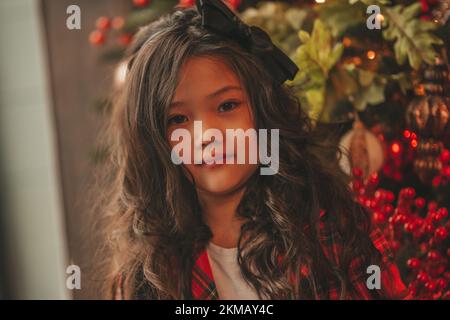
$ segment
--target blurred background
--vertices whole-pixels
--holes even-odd
[[[402,276],[415,298],[446,299],[450,297],[449,236],[450,176],[449,31],[450,1],[426,0],[293,0],[287,1],[225,0],[248,24],[260,26],[270,34],[274,42],[298,64],[300,71],[290,85],[315,123],[315,129],[329,142],[340,145],[347,155],[341,160],[342,168],[351,176],[355,198],[372,212],[374,224],[382,228],[393,247]],[[91,208],[96,195],[92,189],[95,173],[108,155],[108,146],[96,140],[112,108],[111,93],[121,87],[125,78],[125,53],[139,27],[178,7],[191,7],[194,0],[1,0],[0,6],[0,299],[98,299],[97,285],[103,280],[97,264],[101,241]],[[81,271],[81,289],[69,290],[66,285],[69,265],[78,265]],[[376,5],[379,11],[367,11],[370,5]]]

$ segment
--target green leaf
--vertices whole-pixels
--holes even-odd
[[[344,0],[333,0],[317,6],[314,9],[318,12],[320,20],[324,21],[328,27],[331,31],[333,36],[337,38],[341,36],[351,27],[366,23],[365,22],[366,16],[365,10],[366,6],[362,4],[350,5]]]
[[[365,109],[368,104],[375,105],[384,102],[385,98],[384,93],[384,85],[374,83],[368,87],[364,88],[354,97],[353,104],[356,110],[361,111]]]
[[[406,7],[401,5],[383,9],[384,14],[386,18],[385,22],[388,26],[383,31],[383,37],[389,41],[394,41],[394,50],[397,63],[402,65],[407,61],[413,69],[418,70],[423,62],[428,63],[433,63],[436,52],[433,46],[443,44],[443,41],[430,32],[434,30],[438,27],[436,24],[421,20],[417,17],[421,10],[421,3],[416,3]]]
[[[298,34],[299,37],[302,43],[305,43],[309,41],[310,37],[309,33],[305,32],[307,31],[300,30]]]
[[[344,47],[340,42],[335,44],[330,31],[323,23],[320,19],[316,19],[311,34],[304,31],[299,31],[298,36],[302,43],[296,50],[292,58],[299,68],[299,71],[294,79],[287,83],[293,87],[296,94],[300,99],[302,106],[312,119],[318,120],[321,116],[324,108],[327,81],[329,73],[340,59],[343,53]]]

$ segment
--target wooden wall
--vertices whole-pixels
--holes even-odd
[[[48,63],[50,70],[51,93],[54,111],[54,123],[56,127],[61,184],[63,193],[70,262],[80,266],[82,272],[81,283],[82,289],[73,291],[75,299],[84,299],[99,298],[95,283],[97,278],[101,278],[93,264],[98,242],[94,236],[90,215],[89,186],[92,182],[93,171],[95,167],[92,162],[91,154],[95,147],[95,139],[105,118],[95,110],[95,100],[106,97],[110,90],[114,65],[102,59],[106,47],[93,47],[88,40],[89,34],[95,27],[95,21],[100,16],[111,16],[124,15],[130,10],[131,0],[41,0],[42,15],[44,22],[48,52]],[[77,4],[81,9],[81,30],[70,30],[66,29],[67,6]]]

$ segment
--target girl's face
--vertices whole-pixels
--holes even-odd
[[[167,136],[172,148],[180,142],[170,140],[173,131],[179,128],[187,129],[190,133],[191,141],[191,159],[190,164],[183,164],[184,168],[190,173],[195,181],[198,191],[214,194],[225,194],[235,191],[240,188],[255,171],[259,165],[249,163],[249,144],[247,138],[245,145],[245,164],[237,164],[237,139],[234,137],[234,152],[226,153],[226,129],[255,129],[252,113],[247,95],[238,78],[230,68],[218,58],[206,57],[192,57],[184,65],[180,71],[179,80],[168,114],[168,129]],[[208,146],[211,152],[206,154],[217,156],[223,152],[223,164],[194,164],[194,149],[205,151]],[[214,146],[224,146],[216,149],[210,145],[215,139],[204,139],[202,134],[206,130],[213,128],[219,130],[223,139],[215,142]],[[201,121],[202,133],[194,132],[194,121]],[[234,158],[234,164],[226,163],[227,158]]]

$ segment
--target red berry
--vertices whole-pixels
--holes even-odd
[[[438,206],[436,202],[434,201],[430,201],[428,204],[428,211],[434,211],[436,210]]]
[[[416,193],[414,188],[412,188],[408,187],[410,188],[405,188],[400,191],[400,198],[409,199],[413,199]]]
[[[134,5],[137,7],[144,7],[149,5],[150,1],[151,0],[133,0]]]
[[[427,256],[428,259],[432,261],[436,261],[440,259],[441,256],[438,251],[434,250],[431,251],[430,250]]]
[[[441,183],[442,180],[440,176],[436,176],[432,179],[432,183],[433,187],[438,188]]]
[[[442,290],[446,289],[447,285],[447,281],[443,278],[440,278],[436,280],[436,284],[439,289]]]
[[[352,183],[353,189],[356,192],[358,192],[363,186],[362,182],[358,180],[354,180]]]
[[[446,208],[439,208],[436,213],[438,217],[437,218],[439,221],[444,219],[448,217],[448,209]]]
[[[440,156],[440,160],[445,164],[448,164],[446,163],[450,162],[450,151],[446,149],[444,149],[441,154]]]
[[[442,174],[448,179],[450,179],[450,166],[447,166],[442,169]]]
[[[379,177],[377,172],[372,173],[369,177],[369,180],[368,181],[370,185],[374,186],[378,185],[379,181]]]
[[[391,202],[395,200],[395,197],[393,192],[389,191],[387,191],[386,194],[386,200],[387,202]]]
[[[430,281],[426,283],[425,284],[425,288],[430,292],[434,292],[436,289],[436,283],[434,281]]]
[[[101,30],[106,30],[110,28],[111,24],[111,22],[109,18],[107,17],[101,16],[103,17],[99,17],[96,21],[96,27]]]
[[[379,211],[375,211],[373,214],[373,219],[375,223],[380,224],[385,223],[386,221],[386,217],[383,213]]]
[[[420,197],[419,197],[415,199],[415,206],[420,209],[421,209],[425,206],[425,202],[426,202],[424,198]]]
[[[359,168],[356,167],[352,169],[353,175],[354,177],[361,178],[363,174],[362,170]]]
[[[242,0],[226,0],[226,1],[229,5],[231,8],[236,10],[239,6],[240,5]]]
[[[132,40],[134,35],[125,33],[126,34],[121,34],[118,38],[118,43],[124,46],[125,46],[131,43]]]
[[[122,28],[123,27],[125,23],[125,19],[122,16],[118,16],[114,18],[113,19],[111,24],[113,29],[117,30]]]
[[[395,214],[393,217],[392,215],[393,219],[393,223],[396,224],[401,224],[406,222],[407,218],[404,214]]]
[[[444,240],[448,236],[448,232],[445,227],[439,227],[437,228],[436,229],[434,235],[437,240],[440,241]]]
[[[420,267],[420,260],[416,258],[411,258],[407,260],[407,266],[412,269],[416,269]]]
[[[426,275],[426,272],[422,271],[420,271],[417,276],[417,280],[422,283],[427,283],[429,281],[429,277],[427,273]]]
[[[195,5],[195,0],[180,0],[178,6],[184,8],[189,7]]]
[[[426,223],[424,227],[424,231],[429,234],[433,233],[434,231],[434,226],[430,223]]]
[[[391,215],[394,210],[394,207],[390,204],[385,204],[382,209],[383,213],[388,216]]]
[[[95,30],[90,33],[89,38],[90,43],[94,45],[100,45],[104,44],[105,40],[105,35],[102,31],[96,30]]]
[[[404,228],[405,232],[410,233],[412,233],[414,230],[414,224],[410,222],[408,222],[404,224]]]

